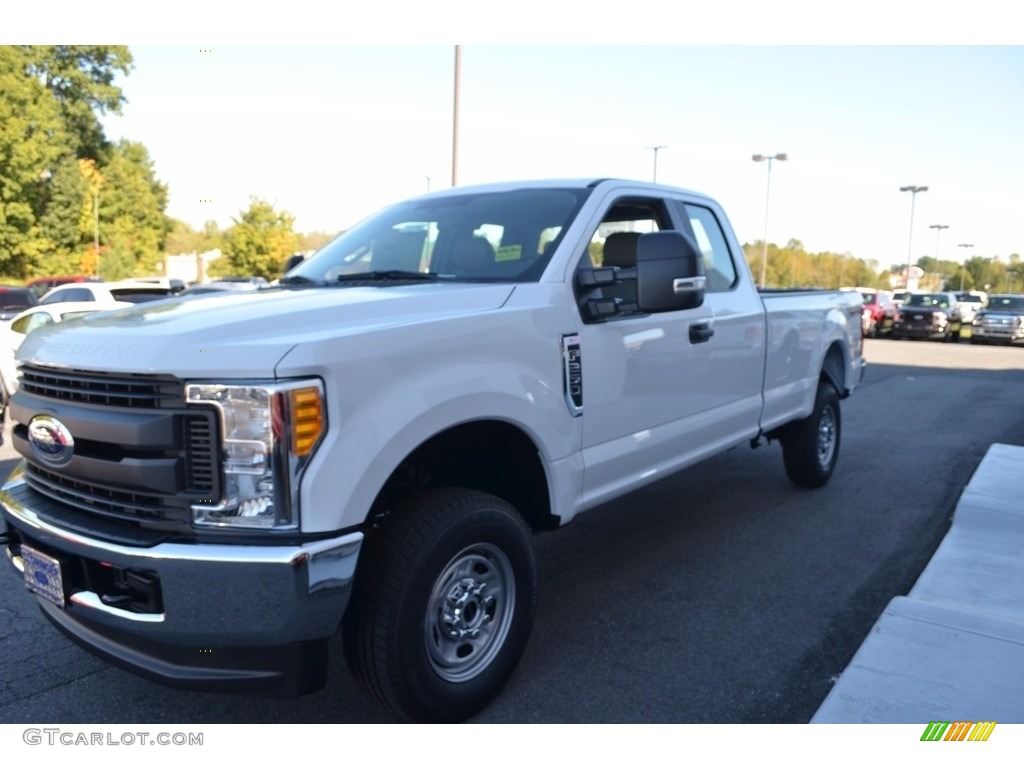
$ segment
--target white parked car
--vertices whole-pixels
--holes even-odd
[[[113,301],[109,303],[100,303],[96,301],[84,301],[41,305],[30,308],[18,314],[2,331],[4,335],[3,341],[0,345],[0,381],[4,403],[13,393],[17,387],[19,375],[15,355],[22,342],[29,333],[38,328],[100,311],[132,306],[131,302]]]
[[[988,294],[983,291],[961,291],[956,293],[956,297],[960,306],[962,319],[965,324],[970,323],[978,311],[982,310],[988,299]]]
[[[67,284],[55,287],[46,293],[40,300],[41,305],[72,302],[97,302],[109,307],[121,302],[138,303],[172,297],[175,293],[172,287],[149,280],[125,280],[111,283],[94,282]]]

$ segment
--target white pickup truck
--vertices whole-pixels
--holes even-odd
[[[170,686],[296,696],[324,685],[328,639],[341,629],[348,665],[370,695],[408,720],[461,720],[495,697],[517,664],[531,631],[537,587],[530,535],[739,444],[779,439],[787,474],[797,486],[820,487],[832,475],[840,449],[840,401],[858,385],[863,367],[859,294],[823,290],[759,295],[725,214],[714,200],[694,192],[637,182],[603,179],[509,183],[447,190],[388,207],[343,234],[267,290],[162,301],[70,322],[31,334],[20,347],[21,386],[10,402],[14,444],[24,459],[0,492],[0,541],[47,617],[69,637],[113,663]]]

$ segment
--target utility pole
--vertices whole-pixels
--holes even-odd
[[[648,147],[646,148],[653,151],[653,174],[652,179],[653,183],[657,183],[657,162],[658,154],[659,150],[667,148],[667,145],[657,145]]]
[[[908,242],[908,250],[906,280],[906,289],[910,291],[910,285],[912,261],[913,226],[914,214],[914,206],[917,193],[929,191],[927,186],[906,185],[899,188],[901,192],[911,192],[910,228]]]
[[[453,136],[452,157],[451,186],[455,187],[457,183],[458,145],[459,114],[460,102],[461,53],[461,46],[455,45],[454,80],[453,121],[452,138]]]

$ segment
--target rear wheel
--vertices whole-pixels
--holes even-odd
[[[503,687],[523,654],[532,625],[536,598],[536,572],[529,531],[517,512],[500,498],[472,490],[451,488],[431,490],[405,504],[367,541],[353,599],[343,625],[346,658],[356,678],[371,696],[406,720],[421,722],[448,722],[465,720],[484,707]]]
[[[821,380],[818,385],[814,408],[808,417],[787,426],[780,435],[785,469],[790,481],[799,486],[813,488],[824,486],[832,475],[838,459],[841,434],[841,422],[838,393],[830,383]]]

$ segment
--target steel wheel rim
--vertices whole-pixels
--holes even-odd
[[[820,466],[826,468],[830,465],[836,450],[837,437],[836,433],[837,423],[834,409],[830,406],[826,406],[823,410],[817,433],[817,453]]]
[[[461,551],[445,566],[431,590],[424,629],[427,655],[430,666],[439,677],[451,683],[465,682],[475,677],[491,664],[502,648],[512,623],[515,594],[514,572],[510,560],[502,550],[490,544],[476,544]]]

